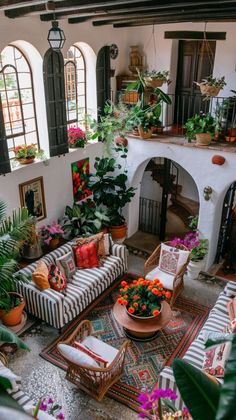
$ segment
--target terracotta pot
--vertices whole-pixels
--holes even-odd
[[[153,127],[152,132],[154,134],[162,134],[163,132],[164,127]]]
[[[125,223],[124,225],[118,226],[112,226],[110,227],[111,231],[112,239],[116,242],[122,243],[125,239],[126,237],[127,227]]]
[[[228,135],[231,137],[236,137],[236,128],[232,128],[228,129]]]
[[[212,96],[214,97],[218,95],[221,89],[222,88],[206,85],[208,84],[200,84],[200,88],[201,92],[203,95]]]
[[[236,136],[225,136],[225,141],[232,143],[234,143],[236,140]]]
[[[212,158],[212,162],[213,164],[222,165],[225,163],[225,158],[222,156],[218,155],[214,155]]]
[[[196,144],[199,145],[206,146],[210,144],[211,142],[211,135],[208,133],[199,133],[201,134],[196,134]]]
[[[127,138],[126,138],[122,136],[119,136],[115,138],[115,144],[118,146],[127,148],[126,147],[128,146],[128,142]]]
[[[134,136],[138,136],[139,138],[139,130],[138,129],[134,129],[133,128],[132,133]]]
[[[152,137],[152,128],[151,128],[146,132],[144,131],[142,126],[139,126],[138,128],[139,132],[139,136],[143,139],[148,139]]]
[[[13,292],[9,294],[20,299],[21,301],[21,303],[17,306],[12,309],[8,312],[5,312],[7,311],[1,309],[0,312],[0,317],[4,325],[9,326],[14,326],[19,325],[22,319],[22,313],[25,306],[25,302],[23,298],[20,294]]]
[[[34,162],[35,160],[35,156],[29,159],[17,158],[15,159],[21,164],[30,164]]]
[[[162,303],[161,306],[159,310],[159,314],[156,316],[153,315],[149,316],[140,316],[133,314],[129,313],[127,309],[127,308],[126,306],[126,311],[129,316],[135,320],[138,320],[143,321],[152,319],[157,318],[160,314],[162,310]]]
[[[155,88],[160,87],[165,83],[165,79],[154,79],[151,77],[144,77],[145,84],[149,87]]]
[[[61,239],[57,238],[55,239],[51,239],[50,243],[49,244],[50,249],[54,250],[55,249],[58,247],[60,240]]]

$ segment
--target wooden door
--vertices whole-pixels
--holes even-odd
[[[176,85],[175,116],[175,122],[184,124],[188,118],[195,114],[201,112],[199,111],[207,112],[209,104],[208,101],[204,101],[200,93],[199,87],[193,82],[201,82],[203,79],[212,74],[213,71],[216,43],[215,41],[193,41],[181,40],[179,43],[178,64]]]

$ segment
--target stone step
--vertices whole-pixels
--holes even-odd
[[[179,194],[175,196],[173,195],[171,196],[171,200],[173,204],[178,205],[183,208],[191,215],[195,216],[199,214],[199,202],[196,201],[183,196]]]

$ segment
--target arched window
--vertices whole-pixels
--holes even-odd
[[[81,51],[77,46],[73,45],[68,49],[64,67],[65,69],[65,90],[66,102],[67,120],[68,127],[76,125],[79,126],[84,122],[84,117],[87,111],[86,94],[86,69],[84,57]]]
[[[14,157],[13,149],[18,146],[24,144],[37,144],[39,149],[39,143],[35,108],[33,87],[31,70],[28,61],[21,51],[17,47],[10,45],[3,49],[0,55],[0,92],[5,130],[7,140],[9,155],[10,159]]]

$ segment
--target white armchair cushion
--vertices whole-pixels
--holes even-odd
[[[58,344],[58,349],[64,357],[71,361],[72,363],[81,365],[86,365],[92,367],[98,368],[99,366],[97,362],[94,359],[83,352],[69,345],[63,344]]]
[[[155,268],[147,274],[145,278],[148,280],[152,281],[156,279],[159,279],[165,288],[169,290],[173,290],[173,284],[175,276],[175,275],[170,274],[163,271],[158,267]]]
[[[107,344],[93,336],[87,336],[81,343],[92,351],[100,356],[104,359],[108,361],[108,365],[109,364],[113,361],[116,356],[118,352],[119,351],[115,348]]]
[[[13,373],[9,368],[5,367],[3,363],[1,361],[0,363],[0,376],[1,376],[9,380],[12,386],[12,390],[15,391],[19,388],[19,387],[16,382],[21,380],[21,377],[18,376]]]
[[[189,251],[186,251],[175,248],[170,246],[163,243],[161,243],[161,251],[160,255],[159,266],[161,270],[172,275],[176,275],[180,270],[182,266],[186,263],[189,255]]]

